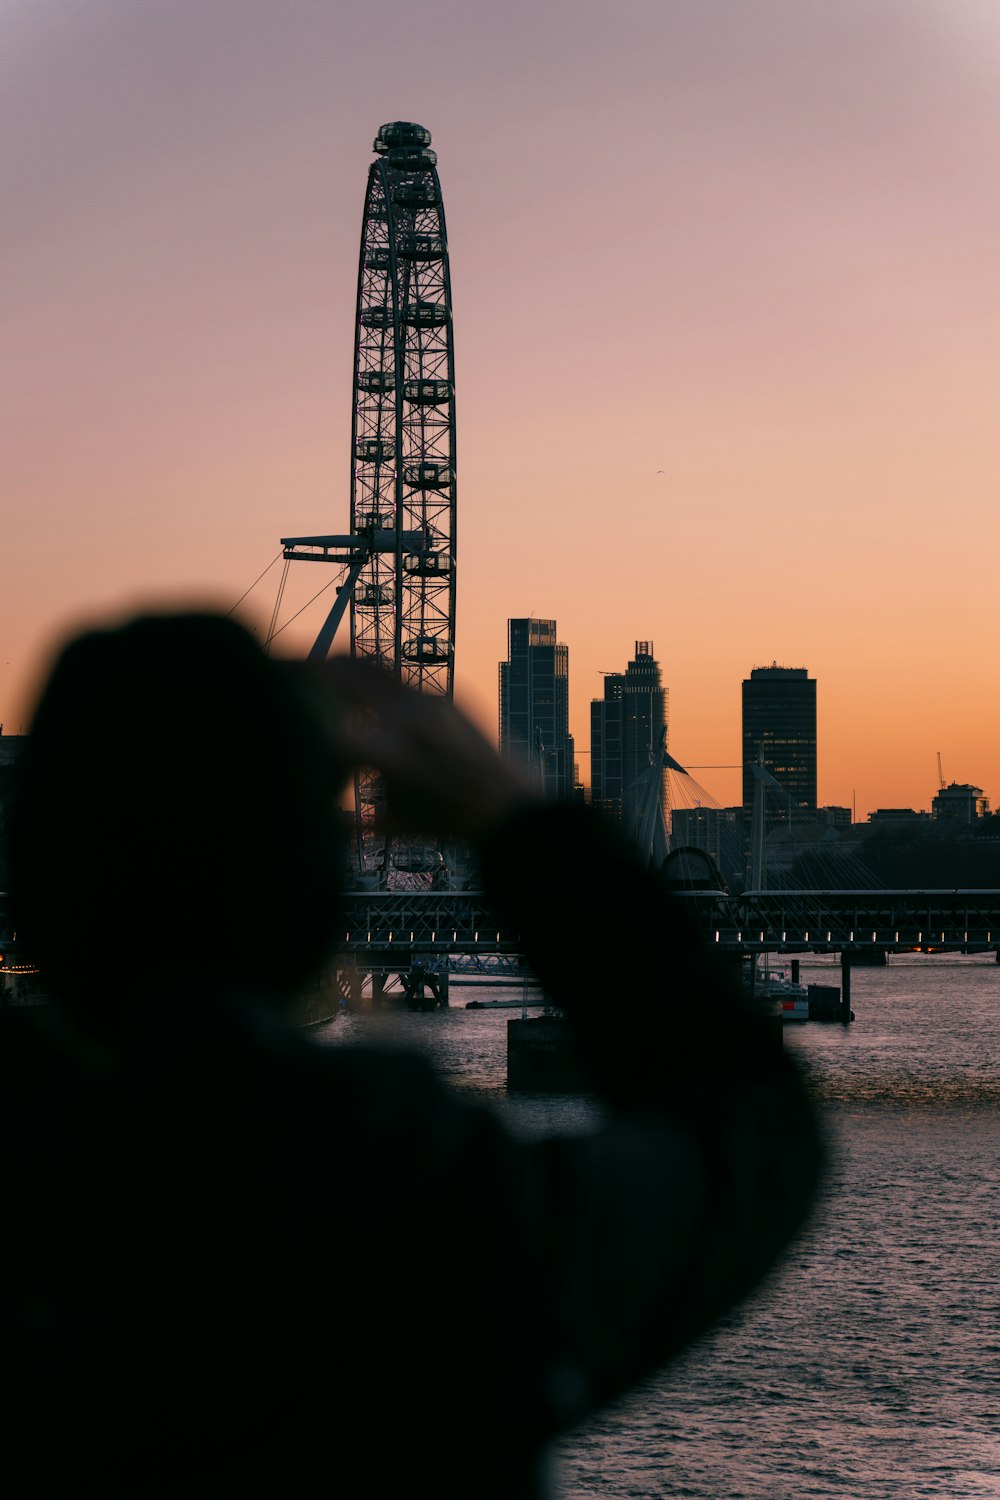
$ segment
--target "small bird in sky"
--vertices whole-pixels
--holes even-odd
[[[656,470],[657,475],[665,473],[665,471],[661,469],[657,471]]]

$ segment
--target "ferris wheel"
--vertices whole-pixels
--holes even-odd
[[[362,229],[357,304],[352,442],[351,529],[358,534],[390,528],[397,539],[393,551],[373,550],[351,598],[351,637],[353,654],[375,656],[420,690],[450,694],[453,686],[456,510],[454,366],[450,279],[443,205],[430,132],[420,125],[398,122],[381,127],[373,146],[380,159],[370,167]]]
[[[397,122],[382,125],[372,145],[377,157],[369,169],[361,233],[354,354],[349,536],[282,538],[285,559],[307,558],[343,564],[347,570],[336,601],[312,648],[312,657],[325,657],[349,604],[351,654],[373,658],[417,690],[450,696],[453,692],[456,564],[455,385],[450,275],[444,210],[430,131],[417,123]],[[380,871],[386,883],[395,883],[391,872],[432,878],[441,859],[438,851],[409,845],[392,848],[377,833],[374,819],[382,790],[376,773],[362,771],[355,782],[358,871]]]

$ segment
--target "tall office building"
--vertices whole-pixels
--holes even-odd
[[[742,685],[743,798],[746,827],[751,827],[755,784],[752,766],[760,760],[765,770],[777,781],[785,794],[784,802],[776,792],[767,802],[768,822],[772,824],[794,821],[797,815],[815,815],[817,808],[817,741],[816,680],[809,677],[806,668],[785,668],[773,663],[768,667],[755,667]]]
[[[622,747],[622,697],[626,674],[607,672],[604,676],[604,698],[591,700],[591,802],[616,820],[621,820],[623,776]]]
[[[663,748],[666,747],[667,713],[667,691],[663,686],[661,669],[654,657],[652,642],[636,641],[634,656],[626,668],[622,693],[622,746],[623,780],[622,816],[626,829],[637,826],[641,808],[643,788],[663,736]],[[665,768],[661,764],[658,769],[658,801],[667,826],[667,785]]]
[[[508,660],[499,664],[499,744],[502,757],[528,765],[546,793],[561,798],[572,797],[575,778],[574,741],[569,732],[568,646],[557,641],[556,621],[528,618],[508,620]]]
[[[661,668],[653,655],[653,643],[636,641],[635,654],[623,673],[606,673],[603,698],[591,700],[591,801],[621,821],[630,833],[636,831],[653,759],[667,726],[668,692],[663,686]],[[666,822],[667,806],[666,771],[660,766],[658,798]]]

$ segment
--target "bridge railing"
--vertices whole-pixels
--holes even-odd
[[[401,958],[404,949],[417,948],[428,953],[516,953],[519,948],[519,933],[504,929],[480,892],[415,891],[361,892],[348,892],[342,903],[343,920],[338,947],[354,952],[378,950],[380,954],[394,948]]]
[[[733,923],[715,941],[762,947],[803,945],[812,951],[876,946],[884,948],[993,948],[1000,939],[1000,890],[938,890],[900,889],[852,891],[763,891],[746,893],[732,904]]]

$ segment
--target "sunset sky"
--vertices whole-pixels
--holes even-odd
[[[510,614],[555,617],[570,651],[573,729],[584,752],[601,669],[622,669],[637,639],[652,640],[671,694],[670,751],[692,767],[740,759],[740,682],[755,664],[806,666],[819,682],[819,801],[858,806],[930,806],[940,752],[946,779],[975,782],[1000,803],[1000,709],[997,688],[1000,539],[1000,8],[995,0],[509,0],[503,7],[444,0],[0,0],[3,582],[0,592],[0,718],[7,734],[23,727],[53,646],[74,626],[141,604],[206,603],[228,609],[277,553],[279,535],[347,529],[354,299],[362,202],[373,136],[384,120],[415,119],[432,129],[448,220],[455,311],[460,553],[456,697],[495,736],[497,670]],[[323,616],[322,603],[282,634],[284,650],[306,650]],[[317,589],[316,569],[292,568],[283,619]],[[278,567],[248,599],[248,622],[266,628]],[[737,771],[695,773],[720,802],[739,800]],[[187,743],[192,725],[164,726]]]

